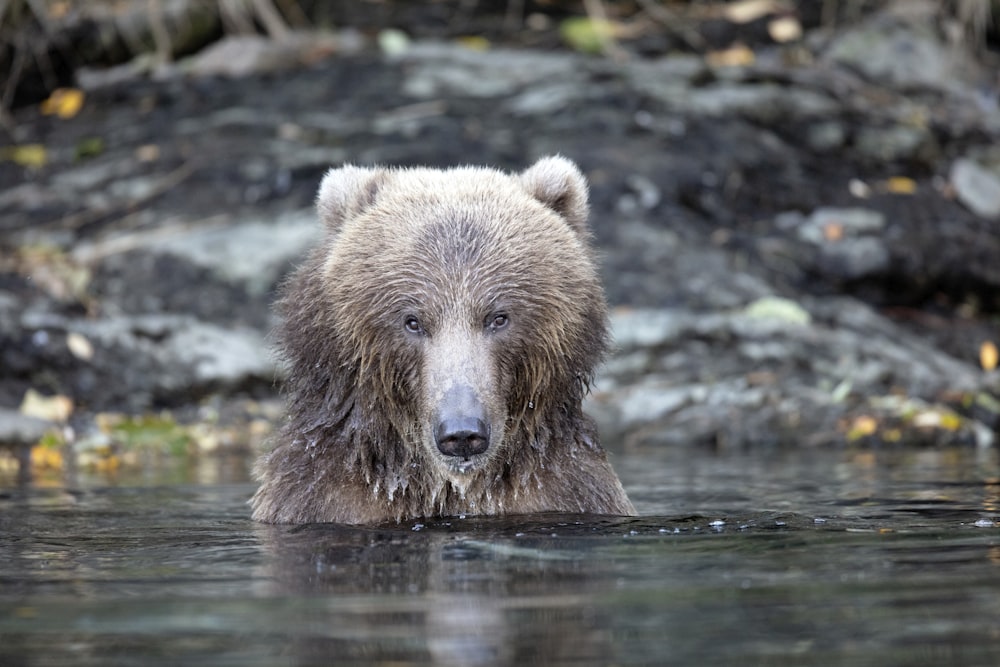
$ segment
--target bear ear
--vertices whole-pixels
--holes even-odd
[[[584,177],[574,162],[560,156],[550,156],[541,159],[522,173],[519,178],[523,187],[538,200],[563,217],[574,231],[583,236],[588,234],[587,219],[589,211],[588,200],[588,188]]]
[[[317,196],[316,205],[320,218],[329,229],[335,231],[339,229],[345,220],[362,212],[373,204],[380,188],[385,179],[386,170],[377,168],[365,168],[346,165],[342,167],[330,169],[323,178]]]

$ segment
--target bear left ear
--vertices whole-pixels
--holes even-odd
[[[346,165],[342,167],[330,169],[323,178],[318,193],[316,202],[317,210],[321,219],[328,228],[334,231],[338,230],[345,220],[362,212],[373,204],[387,172],[383,169],[356,167],[351,165]]]
[[[583,236],[588,235],[587,218],[589,213],[587,184],[585,179],[575,163],[560,156],[549,156],[539,160],[519,176],[522,186],[538,200],[563,217],[574,231]]]

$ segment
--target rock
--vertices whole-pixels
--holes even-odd
[[[250,75],[283,70],[316,60],[318,56],[335,52],[340,44],[333,36],[320,33],[290,33],[278,39],[256,35],[228,35],[180,64],[182,70],[194,76],[217,76],[242,77]]]
[[[975,214],[983,218],[992,219],[1000,218],[1000,175],[983,167],[976,162],[966,158],[960,158],[953,163],[950,172],[950,179],[959,201]]]
[[[121,315],[92,320],[41,312],[27,312],[22,315],[17,331],[7,333],[11,340],[30,341],[18,352],[29,363],[19,373],[27,386],[42,386],[72,398],[76,404],[90,410],[143,410],[158,405],[183,405],[212,392],[230,392],[272,387],[276,374],[263,334],[255,329],[236,325],[225,327],[182,315],[153,314],[132,316]],[[94,349],[93,361],[84,361],[73,356],[65,343],[67,336],[74,333],[86,337]]]
[[[839,281],[850,281],[884,272],[890,264],[890,254],[882,235],[885,225],[885,216],[877,211],[860,208],[843,209],[829,208],[820,208],[807,217],[795,212],[777,216],[775,224],[778,228],[793,230],[799,239],[815,248],[814,262],[821,271]]]
[[[813,29],[795,46],[752,43],[753,64],[711,69],[696,44],[684,44],[685,55],[617,60],[553,51],[533,29],[519,34],[543,48],[510,50],[493,36],[487,53],[428,38],[406,24],[414,41],[393,56],[369,50],[266,76],[134,80],[94,89],[72,123],[40,116],[35,107],[14,108],[14,142],[43,145],[50,161],[36,170],[6,160],[0,168],[0,405],[17,405],[27,388],[74,397],[80,419],[93,410],[139,411],[191,403],[212,392],[273,392],[275,371],[265,349],[272,287],[321,232],[310,207],[324,169],[341,162],[448,166],[472,162],[516,169],[545,153],[560,152],[577,159],[589,177],[594,238],[602,263],[616,341],[589,404],[612,443],[794,445],[843,442],[852,415],[902,413],[879,396],[906,395],[932,411],[943,396],[974,416],[966,391],[995,400],[997,382],[975,364],[981,340],[994,340],[1000,282],[997,175],[989,147],[1000,135],[994,82],[971,86],[980,72],[938,35],[933,13],[904,20],[890,13],[874,18],[863,9],[862,20]],[[82,266],[90,279],[81,289],[56,295],[42,273],[51,247],[55,270]],[[104,154],[77,159],[73,148],[87,135],[105,139]],[[954,199],[934,180],[950,168]],[[906,192],[886,186],[893,175],[913,180]],[[965,432],[941,432],[947,442],[961,442]],[[859,299],[863,298],[894,315],[894,322]]]
[[[803,219],[797,214],[792,214],[791,217],[779,218],[778,226],[794,226],[797,236],[802,240],[815,245],[824,245],[846,237],[854,237],[882,231],[885,226],[885,217],[881,212],[862,208],[841,209],[841,208],[818,208],[807,218]]]
[[[892,87],[920,87],[936,89],[954,89],[962,82],[975,82],[980,69],[965,56],[963,51],[949,46],[938,35],[933,14],[928,14],[907,22],[887,13],[874,19],[849,28],[834,38],[824,56],[829,61],[855,68],[870,79]]]
[[[33,417],[22,415],[16,410],[0,407],[0,447],[10,447],[29,446],[38,442],[48,430],[56,427],[55,423]]]
[[[213,275],[226,282],[243,287],[252,296],[263,295],[274,286],[293,261],[302,256],[310,245],[319,238],[321,227],[312,208],[287,213],[274,220],[241,220],[231,224],[193,227],[176,234],[152,239],[143,245],[146,252],[163,252],[210,270]]]
[[[928,128],[895,124],[887,127],[874,127],[866,126],[859,129],[855,138],[855,146],[862,156],[880,164],[915,159],[922,153],[928,150],[932,143],[931,133]]]
[[[577,65],[576,59],[569,54],[520,52],[506,49],[495,49],[486,53],[442,44],[423,43],[414,45],[396,57],[407,66],[408,74],[404,84],[404,93],[417,98],[429,98],[443,96],[493,98],[511,95],[523,87],[533,84],[558,82],[563,86],[569,82],[581,83],[586,72]],[[550,100],[541,102],[523,97],[514,106],[520,105],[521,113],[528,113],[551,104]]]
[[[906,396],[936,397],[941,391],[972,391],[981,384],[978,368],[950,357],[852,298],[811,300],[796,307],[813,314],[807,321],[799,315],[793,327],[781,318],[759,318],[740,311],[724,314],[679,310],[631,310],[615,312],[612,321],[618,348],[596,380],[596,392],[586,405],[606,433],[630,443],[652,442],[682,446],[698,442],[740,444],[771,442],[796,446],[837,442],[843,437],[835,427],[843,415],[854,410],[887,413],[887,418],[906,419],[905,411],[893,409],[877,399],[901,392]],[[983,424],[970,419],[961,426],[962,435],[983,443]]]

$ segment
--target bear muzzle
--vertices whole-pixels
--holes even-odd
[[[463,384],[449,389],[442,399],[436,422],[434,433],[436,446],[443,455],[469,461],[472,457],[486,452],[490,444],[490,433],[489,420],[485,408],[471,387]]]

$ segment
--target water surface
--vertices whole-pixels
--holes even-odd
[[[52,488],[0,489],[0,665],[103,665],[490,664],[893,665],[1000,665],[1000,479],[996,450],[956,449],[939,451],[770,452],[711,454],[694,450],[628,452],[614,459],[642,517],[633,519],[546,515],[509,519],[451,518],[364,529],[325,525],[274,527],[251,523],[246,502],[253,488],[238,471],[212,476],[208,483],[144,480],[81,480]]]

